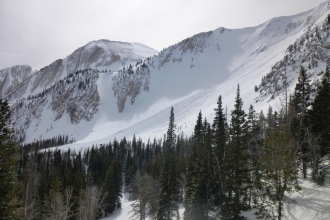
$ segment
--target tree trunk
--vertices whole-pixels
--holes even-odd
[[[307,162],[305,156],[303,159],[303,178],[306,179],[307,177]]]
[[[279,201],[279,205],[278,214],[278,220],[281,220],[282,218],[282,203],[283,202]]]
[[[318,163],[319,165],[318,155],[316,154],[314,154],[313,161],[313,167],[312,176],[313,182],[317,182],[319,177],[318,170]]]

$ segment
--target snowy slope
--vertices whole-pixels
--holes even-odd
[[[320,76],[316,74],[325,68],[325,64],[329,59],[329,25],[328,19],[329,7],[327,2],[312,10],[292,16],[274,18],[256,27],[232,30],[221,27],[213,31],[197,34],[165,49],[157,55],[153,49],[137,43],[114,42],[106,40],[93,41],[78,49],[66,58],[58,60],[30,76],[5,97],[10,99],[14,109],[14,117],[16,121],[16,135],[26,143],[41,139],[50,138],[65,134],[78,141],[62,148],[73,148],[78,149],[108,142],[114,139],[130,138],[135,134],[144,140],[163,137],[167,129],[170,107],[173,106],[177,125],[177,131],[190,135],[200,110],[209,121],[213,120],[214,109],[218,96],[222,95],[224,105],[228,107],[228,115],[233,106],[237,85],[239,83],[246,110],[252,103],[258,111],[267,109],[270,104],[276,109],[280,107],[283,89],[283,73],[288,76],[288,89],[292,92],[296,82],[300,65],[308,65],[313,58],[318,64],[307,70],[315,82]],[[302,46],[293,52],[288,48],[295,43]],[[321,34],[320,40],[315,41],[317,29]],[[255,85],[259,85],[260,91],[255,92]],[[308,51],[315,51],[311,55]],[[283,61],[289,59],[288,63]],[[281,84],[282,89],[278,89]]]
[[[0,70],[0,96],[4,95],[11,92],[16,87],[32,74],[32,69],[30,66],[26,65],[15,65],[15,66],[3,69]]]
[[[79,48],[70,55],[63,59],[58,60],[36,72],[28,77],[21,83],[6,94],[5,98],[9,99],[14,109],[13,117],[16,122],[15,127],[17,140],[29,143],[38,139],[51,138],[59,135],[68,134],[74,138],[80,139],[91,131],[94,122],[89,123],[98,111],[99,101],[99,94],[96,81],[99,79],[99,74],[107,73],[112,74],[112,71],[116,71],[126,65],[133,64],[157,53],[158,52],[144,45],[137,43],[116,42],[107,40],[99,40],[90,42],[84,46]]]
[[[113,72],[118,70],[124,66],[141,60],[154,55],[158,52],[144,45],[137,43],[131,43],[111,41],[102,39],[102,40],[92,41],[76,50],[64,59],[59,59],[35,73],[14,91],[10,94],[7,97],[11,100],[26,98],[29,96],[37,94],[48,88],[56,82],[71,74],[75,73],[77,70],[94,69],[101,71]]]
[[[209,121],[213,119],[214,108],[219,95],[223,96],[223,102],[228,108],[228,113],[233,107],[237,84],[240,84],[242,97],[245,103],[246,110],[252,103],[258,111],[267,109],[270,104],[276,109],[280,107],[282,95],[279,91],[273,99],[271,99],[272,93],[262,94],[254,91],[254,86],[260,84],[262,77],[272,72],[273,67],[287,55],[289,46],[306,38],[317,26],[320,31],[328,16],[329,6],[327,2],[316,8],[294,16],[274,18],[256,27],[233,30],[221,28],[205,33],[201,33],[184,40],[161,51],[158,55],[144,61],[147,68],[147,74],[143,76],[134,74],[141,70],[142,64],[125,69],[113,74],[101,74],[96,86],[100,94],[100,104],[98,113],[91,122],[83,124],[90,127],[89,133],[80,138],[71,133],[79,142],[62,147],[67,149],[68,147],[78,149],[96,144],[102,144],[115,139],[130,138],[135,134],[144,140],[162,137],[167,128],[170,107],[174,105],[174,110],[178,132],[182,131],[187,134],[191,134],[197,115],[200,110]],[[291,93],[295,85],[301,62],[305,67],[309,62],[302,62],[302,58],[306,55],[298,51],[293,59],[296,59],[296,69],[286,68],[291,78],[288,88]],[[330,41],[328,28],[322,32],[322,41],[326,55],[325,59],[319,59],[317,64],[310,72],[317,73],[325,68],[325,63],[329,58],[329,49],[326,45]],[[135,88],[140,85],[138,95],[127,91]],[[147,83],[148,89],[144,89],[141,83]],[[77,126],[73,128],[77,133],[81,128]],[[114,96],[114,91],[119,91],[120,95]],[[310,75],[316,80],[317,74]],[[302,52],[310,48],[303,47]],[[121,100],[126,100],[122,109],[123,104]]]

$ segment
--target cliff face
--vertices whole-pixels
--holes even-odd
[[[8,68],[0,70],[0,96],[3,96],[13,91],[14,87],[15,88],[27,78],[32,74],[32,69],[30,66],[26,65],[15,65],[15,66]]]
[[[98,108],[100,104],[100,95],[97,87],[100,74],[111,74],[124,66],[137,63],[149,56],[156,55],[156,51],[144,45],[136,43],[115,42],[107,40],[99,40],[87,43],[85,46],[79,48],[66,58],[57,60],[51,64],[32,74],[31,75],[31,68],[13,67],[2,71],[0,82],[4,91],[6,91],[5,96],[10,102],[14,111],[15,127],[17,139],[21,141],[27,140],[27,135],[30,141],[47,136],[51,136],[60,130],[56,122],[62,121],[59,124],[72,128],[83,122],[90,122],[98,112]],[[30,71],[23,71],[26,69]],[[13,79],[15,75],[15,82]]]

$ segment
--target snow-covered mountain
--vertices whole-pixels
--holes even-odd
[[[78,70],[92,69],[96,69],[102,72],[112,72],[118,70],[124,66],[144,59],[157,53],[158,52],[144,45],[137,43],[132,43],[118,42],[106,40],[98,40],[90,42],[84,46],[79,48],[64,59],[59,59],[38,71],[34,74],[14,91],[6,96],[11,100],[25,98],[39,93],[53,85],[55,83],[67,76],[74,73]]]
[[[300,65],[306,67],[314,84],[321,75],[316,74],[325,69],[330,56],[329,15],[330,5],[326,2],[311,10],[292,16],[274,18],[256,27],[232,30],[221,27],[213,31],[197,34],[165,49],[153,57],[155,51],[143,45],[107,41],[103,40],[92,42],[80,48],[63,60],[59,60],[41,70],[19,85],[9,96],[15,110],[14,116],[17,120],[17,134],[25,138],[25,142],[54,137],[60,134],[67,134],[78,142],[62,147],[79,148],[108,142],[114,138],[130,138],[135,134],[143,139],[161,137],[167,129],[170,106],[174,106],[174,111],[178,132],[182,131],[190,135],[198,113],[202,109],[203,116],[212,121],[218,95],[222,95],[224,105],[232,109],[237,85],[239,83],[246,110],[251,103],[259,110],[265,110],[270,104],[275,108],[280,107],[282,95],[284,88],[292,92],[298,77]]]
[[[14,117],[16,124],[16,135],[20,141],[25,140],[29,142],[42,138],[47,133],[46,138],[56,134],[68,134],[65,132],[80,130],[81,120],[86,122],[90,121],[97,112],[100,104],[99,97],[100,97],[96,83],[99,78],[99,73],[107,73],[112,74],[112,71],[116,71],[126,65],[133,64],[158,53],[156,51],[144,45],[137,43],[116,42],[107,40],[100,40],[90,42],[84,46],[79,48],[66,58],[57,60],[51,64],[31,75],[4,96],[12,103],[15,110]],[[69,125],[64,124],[59,126],[55,123],[60,119],[64,121],[68,120]],[[89,132],[91,128],[89,124],[86,129]],[[63,129],[63,126],[68,129],[70,130]]]

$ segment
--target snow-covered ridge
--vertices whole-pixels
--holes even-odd
[[[21,141],[25,140],[29,142],[39,139],[53,137],[55,133],[68,134],[77,135],[76,128],[72,129],[76,125],[82,126],[82,124],[90,122],[98,111],[100,103],[100,97],[97,85],[99,74],[110,74],[125,65],[133,64],[142,60],[149,56],[155,55],[157,51],[138,43],[113,42],[108,40],[99,40],[90,42],[65,58],[57,60],[49,65],[30,75],[23,80],[7,93],[5,97],[10,100],[15,112],[13,116],[16,122],[16,133],[17,139]],[[86,132],[79,131],[79,135],[83,136]],[[90,131],[91,127],[87,126],[86,130]]]
[[[158,84],[166,85],[175,85],[178,82],[184,82],[184,86],[178,85],[179,91],[171,87],[171,91],[166,91],[168,86],[162,91],[162,96],[167,96],[171,94],[175,91],[177,97],[181,92],[181,97],[199,89],[207,88],[221,82],[232,74],[239,71],[248,63],[250,63],[255,58],[260,66],[271,59],[275,59],[269,65],[272,69],[265,79],[272,77],[276,78],[273,88],[260,88],[261,97],[273,97],[275,91],[278,95],[283,89],[279,82],[279,76],[273,76],[272,71],[279,65],[277,60],[289,59],[286,53],[288,46],[295,42],[300,41],[307,36],[312,38],[307,40],[307,50],[304,48],[298,52],[297,58],[297,62],[294,62],[292,77],[287,81],[288,85],[292,82],[291,87],[294,84],[298,74],[294,71],[296,67],[308,60],[316,63],[318,59],[321,65],[313,71],[318,73],[323,68],[328,56],[327,53],[329,31],[328,25],[329,21],[328,16],[330,5],[326,2],[313,9],[296,15],[274,18],[256,27],[232,30],[221,27],[216,30],[197,34],[165,49],[160,52],[159,55],[147,61],[147,65],[151,71],[151,77],[150,84],[157,83],[157,91],[153,91],[151,86],[151,92],[159,92],[162,86]],[[320,30],[317,40],[321,41],[321,47],[317,47],[316,44],[308,42],[313,40],[311,39],[316,36],[315,31]],[[118,108],[121,113],[125,105],[122,101]],[[280,75],[290,71],[289,69],[280,69]],[[267,52],[270,48],[274,48],[278,51],[275,53],[271,51]],[[269,71],[269,69],[259,75],[261,81],[263,75]],[[267,84],[264,80],[259,87],[263,87]],[[164,82],[168,78],[176,82]],[[162,75],[157,74],[156,68]],[[251,86],[252,89],[258,82]],[[125,73],[125,69],[120,71]],[[262,98],[257,98],[258,102]],[[201,72],[204,72],[201,78]],[[259,61],[263,59],[261,63]]]
[[[279,97],[270,101],[272,94],[265,94],[261,101],[256,103],[254,85],[258,85],[263,76],[267,74],[275,64],[285,57],[288,46],[317,26],[321,31],[321,27],[328,15],[329,6],[327,2],[314,9],[292,16],[274,18],[256,27],[233,30],[221,27],[213,31],[198,34],[184,40],[161,51],[160,54],[144,61],[150,72],[149,91],[140,90],[133,103],[129,101],[130,95],[121,99],[126,101],[125,105],[121,101],[121,106],[116,110],[122,112],[117,117],[106,122],[101,122],[93,128],[93,132],[87,138],[72,146],[87,146],[93,143],[101,144],[111,140],[115,137],[120,138],[124,137],[129,138],[134,134],[143,138],[161,137],[166,132],[168,116],[170,106],[174,106],[178,129],[190,135],[197,114],[201,109],[204,116],[211,120],[218,95],[222,95],[224,104],[228,106],[229,110],[232,108],[237,84],[241,86],[242,95],[246,109],[251,103],[259,110],[266,110],[270,104],[275,108],[281,105]],[[326,59],[322,59],[314,72],[324,70]],[[292,74],[296,79],[299,74],[299,69]],[[292,80],[289,90],[294,88],[295,80]],[[103,133],[101,129],[108,128],[108,133]]]
[[[312,88],[316,89],[318,81],[322,76],[320,72],[325,70],[325,65],[330,63],[330,55],[329,51],[330,47],[330,16],[327,16],[321,24],[310,26],[294,43],[289,45],[286,51],[284,58],[274,65],[269,73],[267,73],[265,77],[262,77],[261,84],[255,90],[259,90],[260,94],[256,99],[256,101],[260,101],[267,96],[273,99],[277,96],[281,95],[288,87],[293,87],[297,79],[297,72],[300,71],[300,66],[304,67],[311,80]]]
[[[320,31],[327,17],[328,3],[324,3],[315,9],[292,16],[274,18],[258,26],[233,30],[221,27],[213,31],[197,34],[165,49],[156,56],[149,48],[136,43],[113,42],[105,40],[93,41],[80,48],[64,59],[58,61],[38,72],[44,77],[37,78],[34,74],[25,84],[18,87],[16,95],[12,95],[11,101],[23,100],[23,107],[31,102],[28,97],[35,96],[71,74],[68,70],[86,69],[86,67],[97,70],[98,77],[91,88],[96,88],[99,99],[94,105],[85,108],[84,113],[91,112],[93,116],[87,119],[82,117],[78,123],[73,122],[68,109],[69,103],[64,101],[63,113],[60,118],[54,120],[55,113],[50,105],[53,95],[47,95],[48,104],[41,108],[39,118],[35,117],[26,129],[25,142],[29,142],[41,138],[51,138],[58,135],[66,134],[79,141],[69,147],[78,149],[98,144],[103,144],[115,138],[131,138],[134,134],[144,139],[163,136],[167,129],[169,109],[173,105],[178,131],[190,135],[197,115],[200,110],[209,121],[213,120],[214,108],[219,95],[222,95],[224,105],[232,109],[237,84],[240,84],[245,108],[253,104],[257,110],[266,110],[270,104],[275,107],[280,105],[279,97],[269,100],[273,93],[264,93],[256,104],[255,98],[260,94],[255,92],[255,85],[259,84],[263,76],[267,75],[277,63],[284,59],[287,54],[288,47],[317,27]],[[75,94],[77,84],[73,83],[64,87],[62,93],[67,94]],[[292,72],[291,89],[295,86],[295,79],[299,73],[298,67]],[[326,59],[318,61],[318,68],[313,71],[323,70]],[[302,50],[294,55],[300,57],[295,65],[299,67],[304,51]],[[136,53],[140,51],[140,57],[131,53],[129,48]],[[321,50],[329,56],[329,49],[325,48]],[[75,102],[79,99],[71,98],[69,102]],[[83,101],[78,105],[85,105],[87,101]],[[103,49],[112,47],[111,51]],[[23,119],[19,125],[23,127]],[[72,92],[67,93],[69,88]]]
[[[15,134],[17,139],[21,142],[25,141],[26,131],[42,132],[39,136],[40,140],[46,134],[54,129],[57,122],[62,119],[68,120],[73,125],[79,124],[82,120],[90,122],[98,111],[98,107],[100,104],[100,97],[98,92],[96,83],[99,77],[99,71],[90,69],[92,70],[77,71],[75,74],[72,74],[57,82],[52,86],[35,95],[30,96],[26,99],[22,99],[12,104],[13,110],[14,108],[13,115],[16,125]],[[63,129],[61,126],[59,129]]]
[[[72,54],[63,59],[59,59],[47,66],[46,66],[35,73],[29,79],[24,81],[24,85],[20,85],[20,89],[11,93],[8,97],[11,100],[23,98],[27,98],[28,96],[37,94],[53,85],[56,82],[71,74],[76,72],[77,70],[94,69],[101,71],[113,72],[118,70],[122,67],[126,65],[138,62],[149,56],[157,54],[158,52],[142,44],[134,43],[117,42],[106,40],[98,40],[90,42],[74,51]]]
[[[147,57],[155,55],[158,52],[142,44],[136,43],[127,43],[125,42],[111,41],[103,39],[101,40],[93,41],[88,43],[84,46],[79,48],[66,58],[67,62],[67,72],[72,72],[78,69],[84,69],[88,68],[99,69],[104,69],[110,67],[112,72],[116,71],[123,66],[142,60]]]

